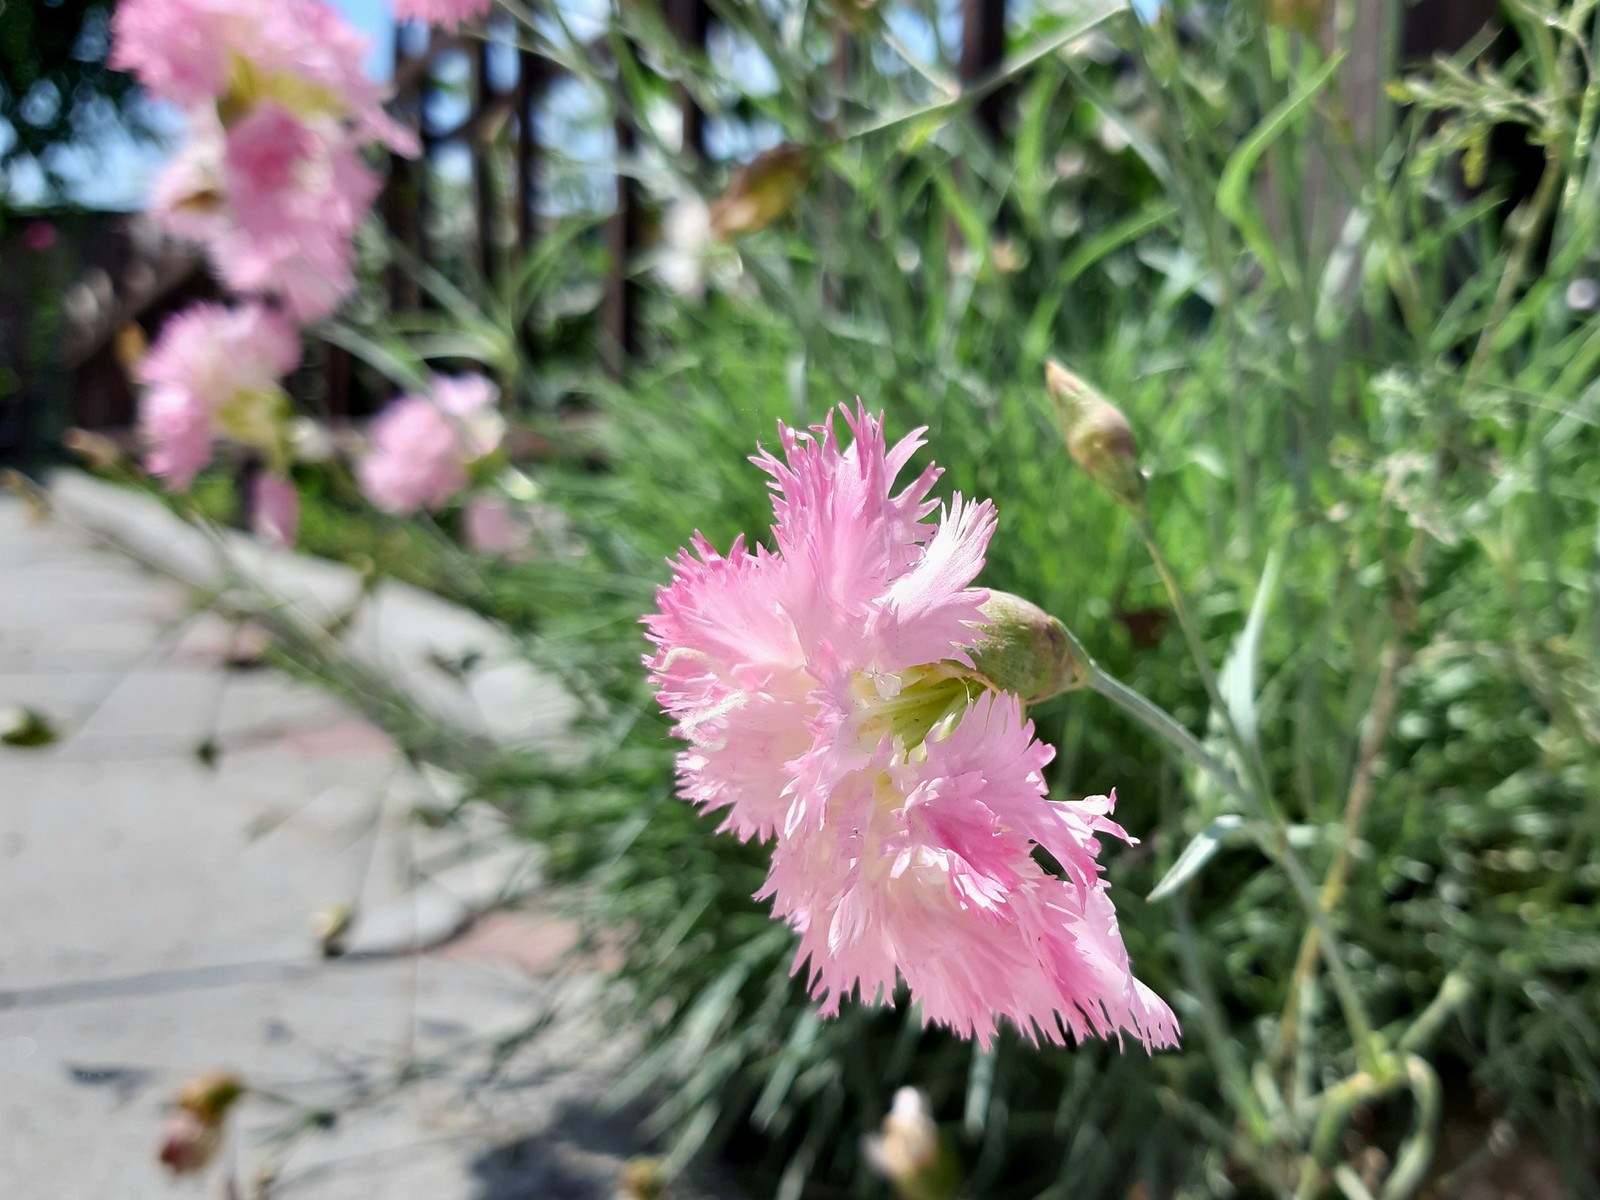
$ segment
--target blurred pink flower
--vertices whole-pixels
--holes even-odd
[[[229,132],[224,158],[224,181],[231,204],[232,221],[209,243],[220,272],[233,289],[279,295],[287,312],[299,320],[313,320],[330,314],[353,289],[354,236],[381,187],[381,178],[364,163],[359,143],[337,128],[314,130],[275,104],[266,104],[241,121]]]
[[[505,429],[494,407],[497,394],[493,384],[482,376],[435,377],[428,394],[410,394],[397,399],[372,423],[369,451],[358,467],[358,478],[364,493],[377,507],[397,515],[441,508],[471,482],[467,467],[497,447]]]
[[[415,20],[449,29],[485,16],[490,12],[494,0],[395,0],[395,13],[397,18],[404,20]]]
[[[136,376],[145,389],[140,400],[140,429],[151,450],[146,466],[173,490],[184,490],[210,459],[212,438],[219,429],[255,442],[282,396],[278,381],[299,362],[300,344],[292,325],[257,304],[228,309],[215,304],[197,304],[168,319],[158,339],[136,368]]]
[[[515,556],[528,548],[530,530],[525,520],[521,519],[513,502],[502,496],[485,495],[472,497],[463,509],[463,530],[467,546],[473,551],[484,554],[509,557]]]
[[[192,123],[191,140],[158,179],[151,208],[170,232],[205,244],[220,277],[236,292],[276,295],[289,315],[303,322],[327,316],[353,289],[354,236],[382,185],[380,177],[364,163],[360,144],[348,133],[326,121],[308,125],[275,102],[261,105],[225,132],[215,118],[201,114]]]
[[[895,479],[922,443],[919,430],[889,449],[878,421],[859,408],[843,412],[854,442],[841,449],[831,420],[808,435],[780,427],[784,460],[763,452],[753,460],[773,477],[776,549],[748,551],[740,539],[721,557],[698,534],[646,622],[657,652],[647,660],[662,703],[690,745],[678,760],[682,795],[708,810],[727,809],[723,827],[743,838],[775,839],[771,870],[761,893],[801,936],[795,970],[804,969],[826,1016],[853,992],[865,1003],[888,1003],[901,976],[926,1020],[988,1044],[1002,1016],[1032,1040],[1132,1035],[1150,1047],[1173,1044],[1178,1026],[1168,1007],[1132,975],[1097,860],[1100,835],[1127,836],[1110,820],[1111,798],[1047,802],[1042,772],[1054,750],[1038,742],[1016,696],[991,690],[971,668],[987,592],[971,587],[996,524],[993,506],[956,497],[930,522],[938,503],[926,499],[940,472],[931,466],[896,494]],[[1033,858],[1035,846],[1050,852],[1063,873],[1047,873]]]
[[[214,429],[210,408],[202,397],[188,388],[162,386],[146,391],[141,398],[139,416],[141,436],[150,448],[144,464],[151,473],[163,479],[169,490],[184,491],[211,460]]]
[[[113,20],[113,66],[136,72],[152,93],[186,107],[191,139],[157,184],[154,209],[172,232],[204,242],[222,279],[235,291],[276,296],[288,314],[304,322],[329,315],[353,289],[353,240],[382,183],[363,158],[363,147],[374,139],[405,155],[418,153],[417,138],[383,111],[384,90],[364,74],[365,40],[322,0],[123,0]]]
[[[260,472],[252,482],[250,509],[252,531],[263,541],[276,548],[285,549],[292,547],[296,541],[300,517],[300,499],[292,479],[270,472]]]
[[[382,141],[400,154],[417,153],[416,137],[384,112],[386,89],[365,74],[366,40],[329,5],[318,0],[121,0],[112,19],[111,67],[136,74],[151,95],[190,109],[213,104],[227,126],[262,101],[277,101],[302,117],[327,116],[349,125],[363,139]]]

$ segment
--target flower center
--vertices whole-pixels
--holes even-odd
[[[857,675],[852,688],[860,714],[856,727],[863,745],[876,745],[886,734],[893,737],[907,754],[918,751],[929,737],[943,737],[985,685],[950,664],[933,664],[895,673],[864,671]]]

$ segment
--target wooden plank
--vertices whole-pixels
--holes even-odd
[[[631,274],[633,260],[641,240],[641,218],[639,189],[626,164],[636,146],[635,131],[626,116],[619,114],[614,123],[617,153],[616,208],[608,224],[607,239],[611,254],[603,316],[605,335],[603,358],[609,372],[619,379],[625,372],[627,363],[638,356],[638,286]]]
[[[484,37],[476,41],[471,57],[470,99],[472,114],[467,124],[468,134],[465,140],[470,159],[474,209],[477,264],[491,292],[498,277],[500,265],[495,236],[495,191],[490,149],[491,124],[484,118],[494,105],[489,69],[490,43],[487,28]]]
[[[667,16],[672,27],[685,48],[697,59],[703,55],[706,45],[711,16],[709,7],[705,0],[668,0]],[[685,153],[691,153],[703,159],[705,151],[705,115],[693,98],[688,88],[680,84],[677,90],[682,122],[683,146]]]
[[[516,157],[517,246],[524,256],[533,249],[537,235],[537,191],[539,175],[539,148],[535,118],[535,108],[539,93],[539,70],[537,57],[530,50],[522,49],[518,51],[518,76],[516,98],[516,110],[518,126]]]
[[[1006,12],[1005,0],[962,0],[963,27],[959,74],[963,86],[968,86],[989,76],[999,67],[1004,57]],[[1005,89],[996,89],[981,99],[975,109],[975,116],[980,125],[993,137],[998,138],[1001,131],[1001,119],[1005,104]]]

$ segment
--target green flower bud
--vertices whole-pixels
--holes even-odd
[[[1080,468],[1133,513],[1143,515],[1147,479],[1139,466],[1137,448],[1130,424],[1120,410],[1086,382],[1053,360],[1046,363],[1047,384],[1069,454]]]
[[[1035,703],[1087,684],[1087,665],[1079,661],[1063,623],[1026,599],[1004,592],[993,591],[982,610],[985,617],[984,640],[973,652],[974,665],[985,681],[1004,691],[1015,693],[1026,703]]]

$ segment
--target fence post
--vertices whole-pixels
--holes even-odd
[[[1005,0],[962,0],[963,24],[959,77],[964,88],[994,73],[1004,58],[1006,9]],[[999,137],[1004,98],[1003,89],[994,89],[976,104],[975,114],[979,122],[991,137]]]
[[[521,48],[518,52],[518,76],[516,98],[518,129],[516,156],[517,239],[519,250],[525,255],[532,250],[537,235],[536,210],[539,148],[534,118],[535,101],[538,95],[538,60],[532,51]]]
[[[470,114],[463,127],[466,133],[473,188],[477,262],[489,292],[493,291],[499,272],[499,265],[495,244],[495,207],[494,182],[487,142],[489,130],[487,120],[492,98],[489,75],[491,18],[473,47],[471,59]]]
[[[382,202],[385,219],[392,236],[419,260],[425,260],[427,253],[424,225],[426,190],[426,152],[424,148],[422,160],[414,161],[392,152],[389,156],[389,174]],[[427,51],[415,57],[406,48],[407,23],[396,21],[394,33],[394,78],[396,82],[395,108],[397,117],[422,139],[428,74]],[[396,265],[389,267],[390,302],[396,310],[412,311],[420,307],[420,290],[411,273]]]
[[[616,189],[616,208],[608,224],[607,236],[611,257],[603,313],[606,344],[603,348],[607,370],[615,378],[621,378],[629,360],[637,357],[639,349],[637,325],[638,285],[631,275],[634,253],[640,243],[641,219],[638,184],[631,174],[632,167],[627,161],[635,151],[636,135],[628,116],[619,112],[614,121],[617,162]]]
[[[705,0],[669,0],[668,18],[673,29],[686,51],[696,54],[703,53],[706,45],[711,13]],[[682,120],[683,149],[686,154],[693,154],[703,160],[705,149],[705,115],[686,86],[679,84],[678,97]]]

